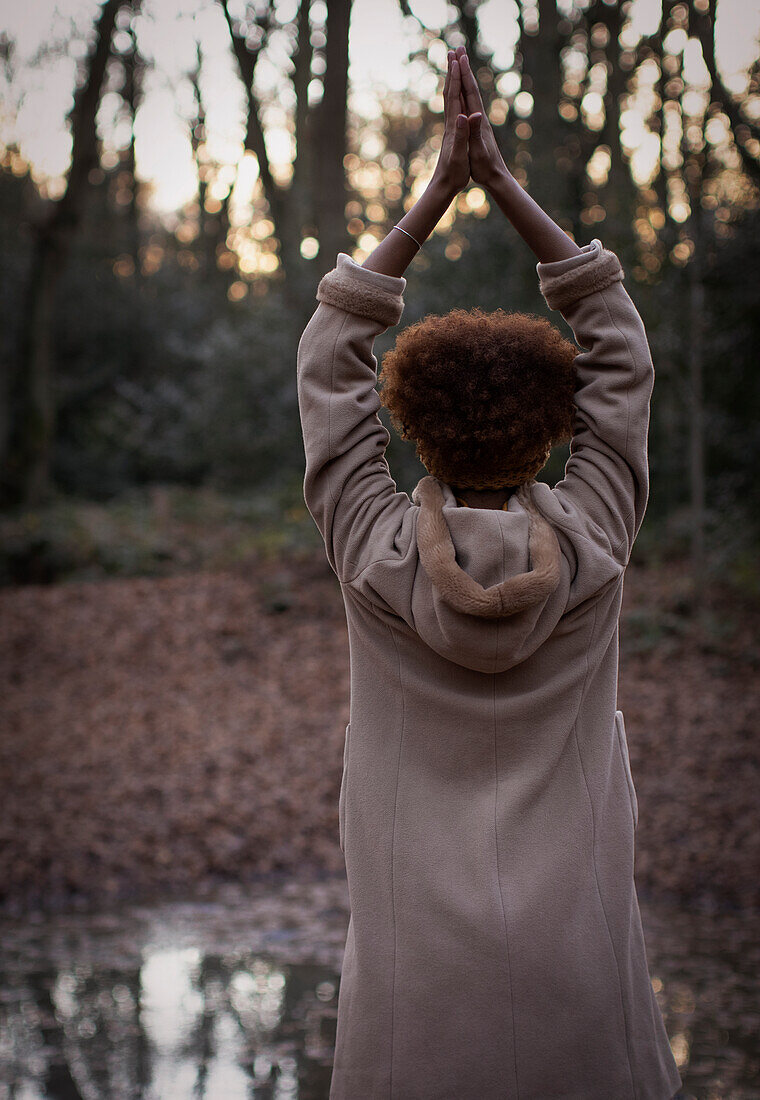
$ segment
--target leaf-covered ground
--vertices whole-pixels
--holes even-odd
[[[0,691],[2,695],[0,862],[2,901],[10,910],[187,891],[227,880],[245,882],[267,872],[343,868],[338,842],[337,805],[349,697],[347,632],[340,590],[321,550],[225,572],[24,587],[0,591]],[[760,906],[760,737],[758,604],[710,584],[710,604],[699,622],[689,613],[694,600],[686,568],[677,563],[651,567],[631,564],[626,580],[619,699],[625,718],[640,811],[635,872],[641,895],[739,907]]]

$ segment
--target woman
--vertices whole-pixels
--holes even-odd
[[[338,814],[352,907],[340,988],[331,1100],[558,1100],[669,1100],[682,1085],[651,985],[633,875],[637,807],[621,710],[617,710],[618,628],[625,568],[648,501],[647,433],[654,370],[642,320],[624,287],[620,260],[597,241],[579,248],[516,183],[500,156],[464,51],[450,53],[445,92],[445,130],[439,162],[428,189],[361,266],[344,253],[318,286],[319,304],[298,345],[298,392],[306,456],[304,495],[343,593],[350,641],[351,701]],[[373,339],[401,319],[406,281],[401,273],[469,178],[486,188],[533,250],[543,298],[571,325],[581,353],[540,317],[456,313],[411,326],[387,361],[388,404],[430,471],[410,497],[397,491],[384,457],[389,435],[379,419]],[[553,489],[534,478],[567,423],[574,433],[564,479]],[[535,372],[558,392],[536,387]]]

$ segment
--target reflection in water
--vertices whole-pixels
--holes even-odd
[[[344,877],[227,891],[215,901],[128,907],[122,911],[0,918],[0,1100],[327,1100],[335,1034],[339,975],[348,920],[348,895]],[[760,1100],[760,944],[758,913],[706,913],[649,902],[642,907],[653,987],[687,1091],[704,1100]]]
[[[38,929],[6,926],[0,984],[0,1100],[222,1100],[321,1100],[328,1095],[335,1030],[340,962],[334,952],[328,961],[283,961],[279,941],[288,942],[295,959],[305,952],[305,941],[314,929],[302,912],[300,928],[294,906],[288,914],[287,895],[280,903],[280,920],[295,927],[265,930],[256,907],[272,916],[271,899],[252,900],[247,908],[248,934],[242,927],[246,907],[183,906],[162,908],[152,923],[148,909],[136,921],[134,915],[48,918]],[[345,920],[340,908],[321,910],[335,924],[333,949],[345,935]],[[227,911],[235,928],[225,930],[238,945],[212,949]],[[53,956],[50,968],[40,968],[45,953]],[[258,950],[239,945],[256,941]],[[109,953],[120,965],[107,965]]]
[[[29,1100],[86,1100],[103,1097],[136,1098],[204,1098],[289,1100],[326,1095],[332,1051],[327,1043],[337,1007],[337,974],[325,967],[302,965],[288,966],[256,954],[204,955],[196,949],[147,952],[141,965],[131,970],[94,971],[90,966],[77,966],[50,974],[36,973],[4,996],[0,1079],[10,1095]]]
[[[326,1043],[337,1007],[337,974],[320,966],[284,965],[258,955],[205,956],[195,949],[147,953],[142,965],[130,971],[96,971],[81,965],[53,974],[36,973],[4,996],[0,1079],[10,1094],[25,1100],[96,1098],[204,1098],[288,1100],[326,1095],[332,1050]]]

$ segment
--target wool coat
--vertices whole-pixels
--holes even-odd
[[[535,266],[543,299],[567,321],[579,345],[573,438],[563,478],[554,488],[534,480],[513,492],[505,509],[460,507],[450,485],[426,475],[409,496],[397,489],[384,455],[390,436],[378,417],[374,339],[402,317],[406,279],[366,270],[344,252],[318,285],[318,304],[298,343],[297,386],[306,460],[304,495],[345,601],[350,652],[350,721],[345,730],[338,837],[345,860],[351,911],[341,977],[330,1100],[669,1100],[682,1084],[651,983],[634,880],[634,849],[638,810],[622,712],[617,705],[620,612],[625,569],[648,502],[648,424],[654,369],[643,322],[625,287],[620,260],[596,238],[576,256]]]

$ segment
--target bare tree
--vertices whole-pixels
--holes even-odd
[[[195,97],[195,116],[189,120],[190,140],[198,172],[199,246],[198,258],[204,275],[219,280],[221,275],[217,262],[219,251],[223,248],[230,225],[229,216],[230,189],[215,211],[209,211],[209,182],[213,168],[200,154],[206,140],[206,114],[201,88],[202,53],[200,43],[196,43],[197,64],[189,74]]]
[[[38,503],[49,494],[51,487],[51,459],[55,428],[54,345],[54,315],[58,283],[74,237],[81,221],[88,188],[88,174],[97,163],[96,116],[100,100],[117,12],[124,0],[104,0],[96,24],[94,42],[86,61],[84,81],[76,94],[70,117],[72,140],[71,163],[63,196],[53,204],[47,217],[35,230],[31,275],[22,322],[22,352],[14,387],[13,402],[16,413],[10,434],[5,466],[3,493],[8,502]]]
[[[712,82],[712,95],[729,119],[744,170],[756,185],[760,185],[760,159],[747,148],[747,142],[753,139],[756,147],[760,137],[760,126],[743,112],[723,82],[718,69],[715,50],[715,34],[716,0],[706,0],[706,4],[696,4],[691,0],[689,8],[689,28],[693,35],[699,38],[702,48],[702,54]],[[753,72],[754,91],[758,89],[758,63],[756,60]]]
[[[348,83],[348,36],[352,0],[332,0],[328,8],[322,101],[312,106],[308,95],[314,51],[309,15],[312,0],[301,0],[294,28],[295,45],[291,58],[293,68],[291,76],[296,98],[295,117],[295,155],[291,180],[283,186],[274,177],[267,152],[260,103],[254,85],[257,62],[272,30],[279,26],[271,3],[249,6],[242,24],[231,16],[228,0],[220,0],[230,33],[233,50],[245,91],[247,116],[245,148],[256,156],[261,184],[280,247],[279,256],[287,301],[299,312],[312,305],[314,270],[301,256],[301,242],[306,230],[317,235],[320,247],[316,268],[319,275],[334,265],[337,252],[349,248],[350,239],[345,228],[345,202],[346,106]]]
[[[124,67],[124,83],[121,94],[129,114],[130,124],[130,140],[126,153],[125,168],[130,178],[131,196],[127,211],[128,225],[129,253],[133,261],[136,278],[140,277],[140,248],[141,242],[139,205],[138,200],[139,186],[136,174],[135,139],[135,119],[142,100],[145,63],[138,49],[134,23],[132,16],[140,4],[140,0],[132,0],[132,9],[120,12],[120,21],[124,18],[125,25],[124,29],[130,40],[129,48],[121,54]]]
[[[568,172],[560,167],[569,127],[559,114],[558,106],[561,100],[562,80],[560,53],[565,41],[555,0],[538,0],[539,21],[538,32],[526,24],[524,3],[519,6],[520,32],[518,52],[521,63],[521,88],[533,96],[533,108],[528,120],[532,131],[530,139],[523,141],[523,154],[528,153],[530,188],[536,199],[556,220],[570,222]]]
[[[604,98],[605,117],[600,139],[610,151],[610,167],[602,193],[605,212],[605,231],[615,246],[621,248],[629,238],[638,196],[638,188],[632,176],[629,163],[621,142],[621,121],[622,105],[629,87],[628,64],[624,64],[623,51],[620,45],[620,36],[629,17],[619,4],[611,6],[597,0],[588,14],[589,25],[593,22],[604,29],[605,41],[599,52],[607,71],[606,90]]]
[[[321,274],[333,267],[338,252],[346,249],[348,240],[344,210],[346,197],[345,168],[349,49],[349,29],[352,0],[332,0],[328,6],[327,26],[326,61],[323,97],[317,109],[317,130],[319,154],[317,158],[317,222],[320,245],[319,265]]]

